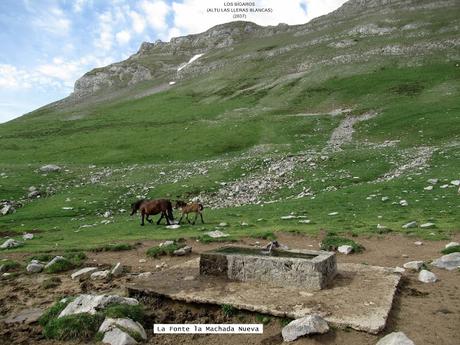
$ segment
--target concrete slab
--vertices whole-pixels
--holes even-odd
[[[247,310],[280,317],[299,318],[312,313],[316,313],[320,315],[331,325],[342,328],[347,327],[375,334],[384,328],[391,308],[396,288],[399,283],[401,276],[393,272],[393,268],[388,268],[356,264],[337,264],[338,274],[329,288],[318,291],[307,291],[301,288],[272,286],[265,282],[244,282],[230,281],[221,277],[199,276],[199,259],[188,261],[164,271],[153,273],[149,279],[140,279],[127,286],[129,294],[143,294],[167,297],[171,299],[190,303],[229,304],[238,309]]]

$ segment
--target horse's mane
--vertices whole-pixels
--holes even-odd
[[[140,199],[138,200],[132,204],[132,206],[133,210],[137,210],[136,211],[140,208],[141,204],[147,199]]]

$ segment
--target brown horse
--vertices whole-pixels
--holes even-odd
[[[195,213],[195,217],[192,223],[194,225],[197,219],[197,218],[199,214],[201,218],[201,222],[204,224],[202,213],[202,212],[204,208],[202,204],[201,203],[193,202],[187,204],[186,202],[179,200],[177,200],[175,206],[176,209],[180,208],[181,210],[181,217],[178,223],[179,224],[180,224],[185,214],[186,220],[190,223],[188,216],[189,213]]]
[[[141,225],[144,226],[144,218],[150,223],[154,222],[148,217],[151,215],[155,215],[161,212],[161,216],[157,223],[158,226],[163,218],[165,218],[168,226],[174,221],[171,201],[167,199],[159,199],[153,200],[141,199],[131,204],[132,209],[131,216],[135,214],[139,210],[141,214]]]

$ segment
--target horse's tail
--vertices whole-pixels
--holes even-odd
[[[167,214],[168,218],[172,221],[174,221],[173,212],[172,203],[170,202],[168,202],[167,207]]]
[[[131,204],[132,210],[131,215],[134,215],[139,209],[141,205],[145,200],[146,199],[141,199]]]
[[[202,204],[200,202],[199,204],[199,211],[202,211],[204,208]]]

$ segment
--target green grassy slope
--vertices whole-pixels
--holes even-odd
[[[253,56],[239,64],[227,64],[216,70],[189,76],[167,91],[140,98],[127,96],[112,100],[42,109],[0,126],[0,199],[23,200],[24,204],[16,213],[0,217],[0,232],[21,234],[34,229],[38,230],[37,237],[18,250],[32,251],[71,248],[90,248],[106,243],[151,238],[198,237],[221,222],[230,224],[225,230],[236,236],[263,234],[267,231],[290,231],[314,233],[322,229],[351,233],[380,233],[377,224],[385,225],[388,229],[433,239],[446,238],[452,232],[460,230],[459,194],[450,181],[459,179],[460,153],[460,66],[451,47],[410,54],[406,56],[375,54],[363,60],[355,57],[348,62],[339,64],[316,63],[309,69],[296,73],[302,61],[327,61],[335,56],[358,55],[395,44],[410,46],[451,39],[452,31],[443,30],[456,20],[451,8],[401,12],[392,25],[400,28],[409,23],[424,21],[424,36],[412,38],[398,30],[391,35],[358,36],[356,45],[339,51],[325,43],[312,44],[270,56],[265,54],[281,48],[335,35],[333,41],[343,39],[345,31],[372,21],[387,26],[381,16],[353,17],[336,25],[302,35],[286,33],[254,40],[244,40],[231,50],[212,50],[199,62],[204,65],[248,54]],[[316,165],[297,164],[290,174],[291,182],[264,192],[260,197],[261,204],[205,210],[205,225],[183,226],[177,231],[151,225],[141,228],[137,218],[128,216],[129,203],[140,197],[190,198],[196,196],[216,195],[224,185],[266,173],[269,162],[283,161],[289,155],[311,155]],[[372,119],[354,124],[353,140],[336,153],[327,149],[327,143],[333,132],[347,116],[358,116],[370,111],[377,113]],[[402,225],[412,220],[436,223],[435,229],[401,229]],[[27,188],[33,186],[51,191],[48,196],[35,200],[27,200]],[[42,174],[36,170],[48,162],[66,167],[61,173]],[[298,223],[302,219],[280,220],[292,212],[312,220],[310,224]],[[402,166],[402,174],[393,179],[382,178]],[[114,217],[105,225],[102,215],[107,210],[113,211]],[[440,179],[432,190],[425,190],[429,178]],[[426,149],[430,152],[422,165],[416,158]],[[310,188],[314,195],[295,198],[305,188]],[[352,109],[348,114],[328,115],[336,109]],[[145,83],[129,91],[129,96],[146,89]],[[410,204],[404,208],[398,204],[403,198]],[[403,166],[414,163],[414,168]]]

